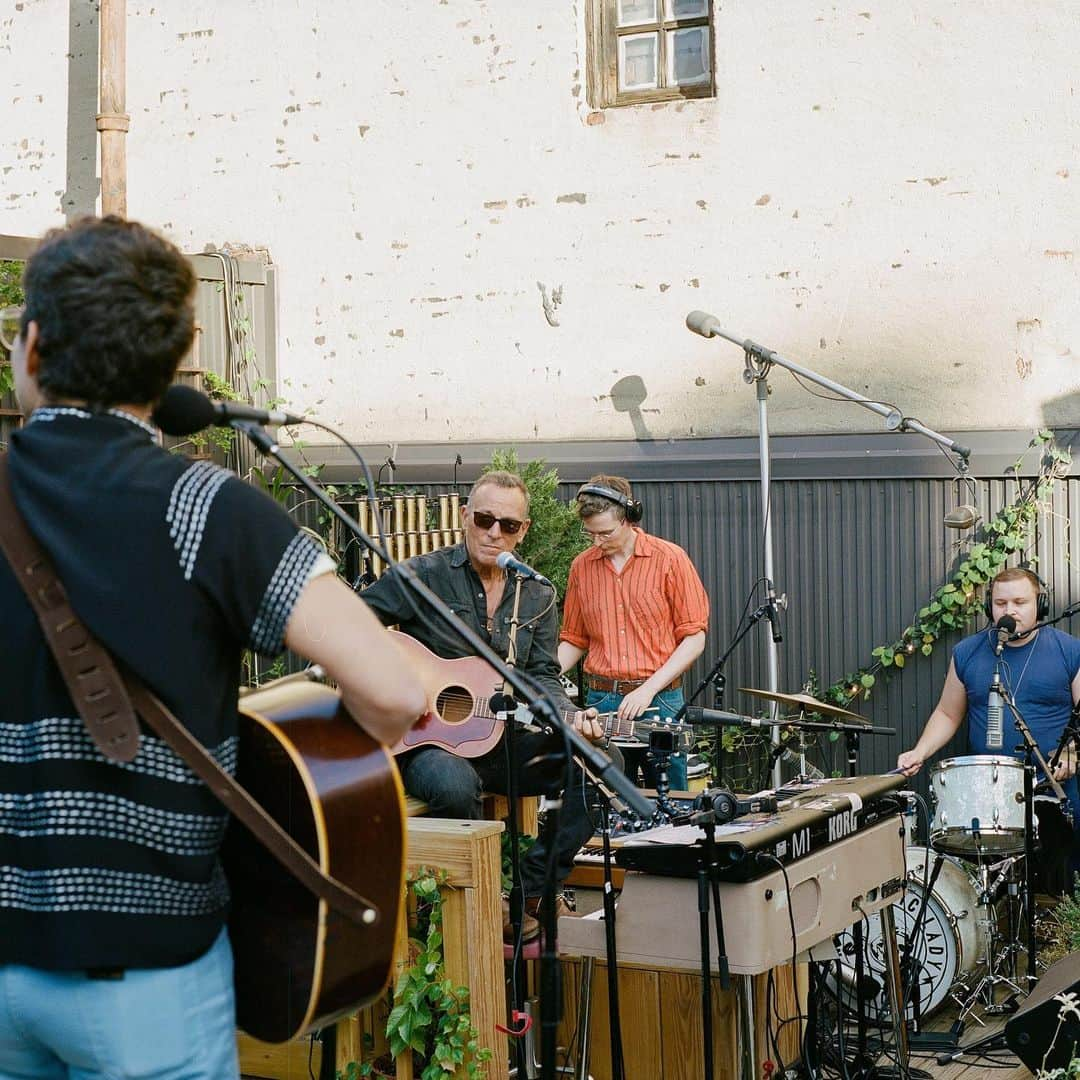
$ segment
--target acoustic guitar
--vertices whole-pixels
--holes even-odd
[[[372,901],[380,913],[374,925],[361,925],[338,913],[304,887],[235,820],[228,825],[223,854],[233,900],[229,928],[234,954],[238,1025],[256,1039],[281,1043],[366,1005],[382,992],[389,978],[400,903],[404,892],[405,811],[403,791],[397,768],[388,751],[357,725],[342,707],[338,693],[322,685],[287,678],[241,698],[237,779],[318,863],[322,871]]]
[[[503,721],[490,708],[491,697],[502,689],[502,679],[483,659],[476,657],[445,659],[438,656],[417,640],[399,631],[390,631],[395,641],[404,651],[428,698],[428,709],[391,751],[394,755],[423,746],[438,746],[460,757],[475,758],[486,754],[496,746],[503,733]],[[650,733],[657,730],[674,733],[677,750],[686,751],[693,746],[694,733],[691,725],[666,723],[659,720],[622,720],[613,712],[599,715],[606,737],[618,742],[648,743]]]

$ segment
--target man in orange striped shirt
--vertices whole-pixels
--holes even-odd
[[[634,720],[652,705],[663,719],[670,719],[682,706],[681,676],[704,651],[709,612],[708,599],[700,578],[685,551],[675,544],[649,534],[636,525],[642,515],[641,503],[634,499],[627,479],[597,474],[577,494],[578,514],[593,546],[573,560],[568,583],[558,653],[561,670],[566,671],[584,656],[588,706],[603,712],[616,710],[622,719]],[[634,778],[642,767],[646,784],[655,785],[655,772],[644,750],[622,748],[628,774]],[[686,759],[681,753],[672,757],[668,776],[673,788],[686,788]]]

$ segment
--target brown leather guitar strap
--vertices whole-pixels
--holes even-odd
[[[134,760],[139,748],[138,716],[185,762],[219,800],[302,885],[352,921],[373,926],[382,916],[378,908],[347,886],[325,874],[307,852],[226,772],[158,697],[130,672],[121,673],[109,653],[96,639],[71,608],[64,589],[47,554],[28,529],[13,500],[6,454],[0,454],[0,546],[32,605],[74,703],[96,745],[107,758],[125,763]]]

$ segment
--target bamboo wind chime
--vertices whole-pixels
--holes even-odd
[[[438,494],[438,523],[434,527],[428,524],[428,496],[420,494],[401,494],[379,499],[378,511],[389,552],[396,562],[461,542],[463,537],[461,515],[460,494]],[[377,536],[379,531],[374,510],[368,500],[360,500],[358,504],[358,518],[361,528],[372,536]],[[364,558],[373,578],[379,578],[386,568],[385,561],[372,553]]]

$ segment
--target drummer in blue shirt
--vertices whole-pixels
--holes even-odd
[[[1052,627],[1032,628],[1049,614],[1049,598],[1043,581],[1026,568],[1012,568],[1001,571],[990,581],[985,611],[994,625],[1006,614],[1016,621],[1015,640],[1007,642],[1001,657],[1001,680],[1048,761],[1056,749],[1074,704],[1080,700],[1080,640]],[[927,760],[949,743],[967,716],[969,753],[1011,755],[1020,741],[1014,730],[1012,712],[1005,709],[1003,748],[991,748],[987,743],[987,702],[995,664],[996,628],[991,626],[962,640],[955,648],[940,699],[915,746],[899,755],[896,766],[913,777]],[[1070,745],[1054,771],[1054,778],[1063,782],[1072,803],[1074,822],[1080,825],[1080,800],[1075,779],[1076,753]]]

